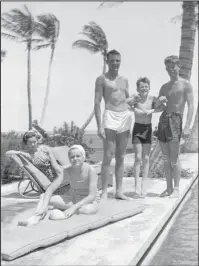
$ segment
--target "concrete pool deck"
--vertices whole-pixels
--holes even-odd
[[[140,214],[86,233],[63,241],[55,245],[35,251],[12,261],[2,261],[1,265],[130,265],[136,265],[142,257],[180,203],[187,192],[198,175],[198,153],[194,154],[181,154],[180,157],[181,164],[184,169],[189,169],[193,172],[191,176],[186,178],[181,178],[180,189],[180,197],[176,199],[174,198],[161,198],[157,196],[165,189],[165,180],[161,179],[147,179],[147,183],[148,193],[146,199],[134,199],[135,202],[143,202],[146,206],[144,212]],[[35,200],[23,199],[17,194],[17,190],[11,192],[11,188],[7,189],[7,194],[2,186],[2,229],[11,225],[16,219],[17,214],[35,206],[37,201]],[[134,185],[134,178],[124,178],[123,188],[126,193],[133,197]],[[114,192],[114,188],[109,188],[109,193],[111,197]],[[130,162],[130,155],[128,157]]]

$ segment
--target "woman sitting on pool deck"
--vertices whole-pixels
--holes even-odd
[[[68,203],[68,199],[67,194],[68,190],[67,186],[61,188],[59,195],[52,195],[60,186],[64,180],[63,169],[56,161],[49,147],[45,145],[38,146],[38,135],[33,131],[29,131],[24,134],[23,139],[27,152],[17,151],[9,151],[5,154],[8,156],[12,156],[12,154],[16,154],[24,156],[27,159],[36,167],[48,177],[52,182],[45,192],[46,193],[41,194],[40,200],[34,213],[28,220],[18,222],[18,225],[25,226],[29,226],[36,225],[40,220],[44,218],[47,213],[49,203],[56,209],[52,210],[49,219],[63,219],[68,218],[76,212],[87,214],[92,214],[98,212],[99,192],[97,188],[98,177],[93,168],[88,164],[84,162],[85,158],[85,149],[80,145],[75,145],[70,148],[68,152],[69,160],[71,164],[66,170],[67,179],[70,183],[72,192],[72,202]]]

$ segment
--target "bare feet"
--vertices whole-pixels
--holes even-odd
[[[135,191],[134,198],[136,199],[140,198],[140,194],[139,193]]]
[[[161,196],[159,197],[167,197],[171,195],[172,193],[172,191],[168,191],[167,189],[159,195]]]
[[[49,217],[50,220],[61,220],[66,219],[65,213],[63,211],[56,209],[55,209],[51,211]]]
[[[108,199],[108,193],[106,192],[102,192],[101,196],[101,200],[105,200]]]
[[[178,198],[179,196],[179,189],[178,188],[174,188],[173,192],[170,196],[170,198]]]
[[[140,198],[145,198],[147,194],[145,193],[141,193]]]
[[[115,197],[116,199],[125,200],[132,200],[132,198],[126,196],[122,193],[116,192]]]
[[[46,214],[42,215],[34,215],[27,220],[25,221],[20,221],[18,222],[18,226],[22,226],[29,227],[36,226],[39,222],[40,220],[44,219],[44,218]]]

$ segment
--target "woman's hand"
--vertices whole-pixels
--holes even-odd
[[[66,218],[68,218],[72,216],[76,211],[75,205],[74,205],[70,207],[68,207],[70,208],[65,211],[64,212]]]

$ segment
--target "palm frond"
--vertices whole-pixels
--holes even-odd
[[[102,49],[101,50],[107,49],[105,48],[108,47],[108,44],[106,39],[98,37],[92,33],[85,32],[81,32],[79,33],[85,36],[92,41],[98,46]]]
[[[120,4],[124,2],[125,1],[122,1],[118,2],[101,2],[99,6],[98,5],[98,9],[105,8],[111,8]]]
[[[5,57],[7,52],[5,50],[1,50],[1,61],[2,61],[4,57]]]
[[[15,24],[7,19],[6,20],[5,16],[2,16],[1,19],[1,23],[2,21],[1,26],[2,28],[19,36],[24,37],[25,37],[25,35],[23,31],[22,31],[20,26],[19,24]]]
[[[28,16],[32,18],[33,17],[27,6],[27,5],[24,4],[24,8],[26,11],[28,15]]]
[[[81,39],[76,41],[72,44],[73,49],[74,48],[82,48],[87,50],[91,52],[92,53],[96,53],[100,51],[100,48],[95,44],[91,42],[86,40]]]
[[[83,29],[82,34],[89,35],[89,38],[98,44],[100,43],[104,43],[104,46],[107,42],[106,36],[105,34],[101,27],[94,22],[92,21],[90,22],[89,23],[89,24],[84,25]]]
[[[7,33],[1,32],[1,36],[7,39],[12,40],[18,41],[20,39],[18,37]]]
[[[32,36],[35,30],[35,23],[34,19],[26,5],[24,6],[25,10],[26,11],[22,11],[19,9],[15,8],[8,12],[2,14],[1,20],[3,24],[2,25],[3,28],[19,36],[20,37],[30,39]]]
[[[49,43],[48,44],[38,45],[37,44],[34,48],[33,46],[33,50],[37,51],[38,50],[47,48],[52,45]]]
[[[44,41],[45,40],[41,39],[34,38],[30,40],[32,41],[30,42],[35,43],[40,43]]]
[[[57,40],[59,36],[60,24],[59,20],[57,18],[54,14],[46,13],[48,14],[44,14],[37,16],[38,21],[37,30],[38,34],[43,38],[53,43],[55,43]]]

